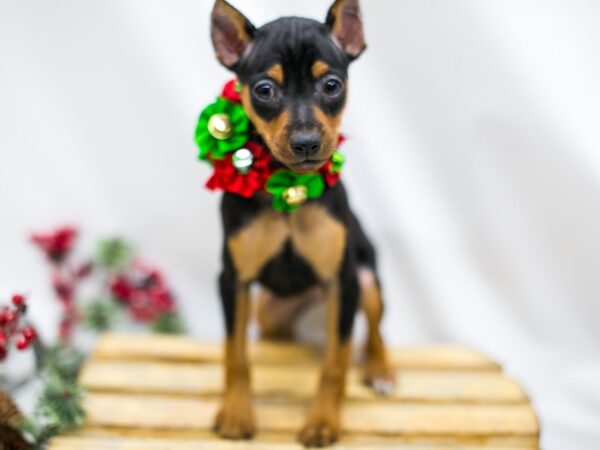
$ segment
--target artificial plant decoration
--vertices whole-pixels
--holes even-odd
[[[27,298],[21,294],[13,294],[10,304],[0,305],[0,329],[2,344],[2,364],[11,356],[10,352],[12,345],[18,350],[25,351],[32,346],[37,375],[42,381],[41,393],[33,413],[30,417],[22,417],[15,408],[9,394],[20,389],[33,379],[29,377],[17,384],[8,387],[9,392],[0,392],[0,443],[9,449],[42,448],[50,437],[81,424],[84,416],[81,404],[81,390],[76,381],[83,359],[82,355],[63,341],[54,348],[46,349],[33,326],[26,321],[25,314],[27,310]]]
[[[33,449],[44,449],[49,440],[55,436],[69,431],[82,425],[85,419],[85,414],[82,404],[84,392],[76,380],[84,360],[83,353],[63,342],[48,350],[43,359],[39,376],[43,384],[32,414],[22,419],[18,424],[20,430]]]
[[[52,285],[62,311],[62,315],[59,327],[59,337],[66,342],[72,342],[74,330],[80,318],[77,302],[77,294],[80,283],[90,275],[92,269],[90,261],[75,265],[69,259],[76,242],[78,231],[71,226],[59,228],[50,232],[34,233],[31,237],[31,241],[43,252],[50,263]]]
[[[82,325],[96,332],[110,329],[121,316],[146,325],[155,332],[170,333],[183,333],[183,325],[179,316],[175,298],[164,275],[160,270],[137,257],[129,244],[122,240],[113,238],[100,240],[93,257],[84,258],[82,263],[74,262],[73,253],[79,231],[73,227],[62,227],[52,231],[32,234],[31,240],[43,253],[50,265],[51,283],[62,311],[58,332],[59,341],[49,349],[43,345],[34,327],[26,321],[27,297],[15,293],[7,304],[0,304],[0,365],[16,350],[24,351],[33,346],[36,363],[36,375],[43,383],[33,412],[26,417],[12,416],[9,424],[5,417],[5,402],[10,396],[0,392],[0,450],[43,449],[51,438],[81,425],[86,417],[81,403],[85,392],[76,381],[86,355],[77,348],[76,330]],[[82,282],[94,282],[100,289],[92,301],[81,298],[80,289]],[[10,389],[13,391],[21,387],[24,382]]]
[[[175,301],[163,275],[159,270],[139,261],[134,261],[130,266],[116,274],[110,281],[110,292],[113,299],[124,308],[132,319],[138,322],[153,324],[162,332],[176,333],[181,331],[180,321],[174,317],[176,314]],[[169,327],[170,323],[174,327]]]
[[[19,424],[23,421],[23,416],[7,392],[0,390],[0,450],[29,450],[30,446],[25,440],[23,436],[18,429]]]
[[[50,263],[52,284],[63,313],[59,328],[59,335],[62,341],[68,344],[72,343],[75,330],[81,324],[92,331],[99,332],[111,329],[118,321],[122,312],[135,321],[148,325],[153,331],[165,333],[182,333],[183,326],[178,314],[175,298],[163,274],[156,268],[152,267],[135,255],[131,246],[122,239],[115,238],[101,239],[93,256],[85,259],[83,263],[74,263],[72,253],[77,240],[78,230],[73,227],[62,227],[53,231],[33,234],[32,240],[44,253]],[[81,299],[79,293],[80,284],[88,280],[100,285],[100,291],[91,299]]]
[[[0,306],[0,362],[6,359],[12,347],[18,350],[23,351],[30,347],[31,343],[38,336],[34,327],[27,323],[25,317],[27,309],[26,299],[24,295],[18,294],[14,294],[11,299],[11,304]]]

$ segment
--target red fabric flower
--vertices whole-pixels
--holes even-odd
[[[77,230],[72,227],[62,227],[50,233],[36,233],[31,236],[31,241],[39,247],[53,263],[58,263],[65,259],[72,249],[77,235]]]
[[[233,79],[225,85],[221,95],[224,98],[232,102],[241,103],[241,92],[239,83],[237,79]]]
[[[320,170],[320,171],[327,186],[332,187],[336,185],[339,181],[342,173],[338,172],[336,173],[332,171],[332,162],[330,159]]]
[[[246,198],[250,198],[257,192],[263,190],[266,182],[270,175],[269,165],[272,157],[264,150],[260,144],[252,141],[248,141],[245,146],[252,154],[254,158],[253,164],[248,173],[240,173],[232,164],[233,153],[228,153],[223,160],[214,160],[214,173],[206,183],[206,187],[212,190],[221,190],[239,195]]]
[[[333,163],[331,159],[320,169],[320,173],[322,174],[327,186],[332,187],[336,185],[339,181],[341,177],[341,172],[333,170]],[[342,145],[346,142],[347,138],[344,134],[339,134],[338,141],[338,147]]]

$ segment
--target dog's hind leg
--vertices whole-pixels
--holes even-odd
[[[312,288],[301,294],[285,298],[278,297],[267,289],[261,286],[256,299],[256,317],[262,338],[280,340],[290,340],[294,338],[294,326],[299,318],[306,309],[321,298],[323,294],[321,288]]]
[[[375,250],[355,216],[352,216],[350,229],[356,244],[356,254],[359,268],[358,277],[360,288],[360,305],[366,316],[368,328],[366,347],[366,359],[363,380],[365,384],[369,386],[380,395],[388,395],[393,391],[395,384],[395,375],[389,364],[386,352],[386,347],[380,331],[381,322],[383,315],[384,307],[380,284],[376,272],[376,254]]]

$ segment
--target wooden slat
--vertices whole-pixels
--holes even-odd
[[[219,440],[211,431],[214,416],[221,401],[222,381],[222,345],[208,344],[187,338],[162,336],[127,336],[112,334],[103,337],[79,377],[87,392],[84,406],[87,412],[87,424],[69,436],[53,440],[50,450],[246,450],[301,450],[294,437],[303,422],[315,393],[322,356],[317,349],[299,345],[264,342],[251,344],[254,402],[260,431],[254,441],[237,443]],[[390,360],[398,368],[399,386],[390,398],[377,397],[360,383],[360,368],[354,367],[351,372],[343,415],[344,432],[337,450],[531,450],[538,449],[538,422],[527,398],[516,382],[505,377],[498,365],[476,352],[453,346],[390,350]]]
[[[415,436],[403,437],[380,435],[355,435],[343,434],[341,441],[345,444],[355,445],[359,448],[364,446],[387,449],[394,444],[402,444],[411,449],[419,450],[423,445],[439,446],[445,449],[460,450],[462,446],[479,445],[485,447],[506,446],[519,448],[538,448],[539,441],[537,436],[511,436],[507,435],[489,436],[463,436],[459,438],[455,436]],[[182,429],[172,430],[162,429],[158,430],[120,427],[116,428],[98,427],[87,425],[74,432],[69,433],[69,437],[104,439],[142,439],[165,440],[222,441],[211,431]],[[261,431],[253,438],[252,442],[275,444],[285,444],[296,443],[297,433],[267,432]]]
[[[186,362],[218,362],[222,360],[222,345],[205,343],[186,337],[107,334],[100,339],[93,357],[97,359],[152,360]],[[499,371],[498,365],[486,358],[478,352],[451,346],[432,346],[412,349],[399,349],[390,351],[390,360],[395,367],[402,368],[446,370],[478,370]],[[265,342],[253,343],[250,347],[252,361],[256,364],[304,365],[319,362],[320,352],[313,348],[300,345]]]
[[[353,435],[375,435],[406,439],[418,437],[451,436],[471,442],[473,438],[498,436],[537,437],[537,420],[530,406],[525,404],[511,405],[404,404],[384,403],[350,403],[344,408],[343,421],[346,432]],[[218,407],[219,400],[150,395],[140,396],[121,394],[108,394],[88,393],[85,402],[89,426],[113,428],[139,428],[157,430],[209,430]],[[295,433],[302,424],[308,406],[295,403],[258,401],[256,406],[260,429],[269,432]]]
[[[216,396],[222,392],[222,367],[217,364],[201,364],[153,362],[134,362],[93,360],[84,367],[80,380],[84,387],[92,391],[136,393],[149,393],[196,396]],[[396,390],[388,399],[394,401],[508,403],[525,402],[526,398],[518,384],[496,372],[439,371],[406,369],[398,371],[399,383]],[[315,366],[290,368],[279,366],[254,366],[253,371],[253,393],[260,397],[275,398],[308,399],[313,397],[317,386],[318,370]],[[353,400],[383,401],[360,383],[360,371],[351,372],[347,396]]]
[[[97,438],[64,437],[53,440],[48,450],[78,450],[82,449],[89,450],[304,450],[301,445],[293,443],[277,443],[261,441],[239,442],[232,442],[206,439],[200,440],[175,440],[127,438]],[[339,450],[451,450],[533,450],[537,448],[535,444],[511,445],[466,444],[459,447],[446,444],[426,444],[420,445],[396,443],[380,444],[355,443],[339,443],[334,449]]]

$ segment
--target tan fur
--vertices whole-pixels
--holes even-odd
[[[252,222],[230,238],[227,244],[240,281],[246,283],[256,279],[265,265],[280,252],[286,240],[291,239],[294,250],[308,262],[321,280],[326,281],[332,280],[338,272],[342,261],[345,248],[346,236],[345,227],[328,213],[325,208],[313,204],[309,204],[302,207],[292,215],[286,215],[270,210],[260,213]]]
[[[281,64],[275,64],[267,71],[267,75],[275,81],[280,85],[283,85],[285,80],[284,76],[284,72],[282,67]]]
[[[346,239],[346,230],[344,226],[330,215],[323,207],[317,205],[309,204],[299,210],[290,217],[293,232],[292,237],[293,246],[297,253],[303,257],[310,265],[321,280],[330,281],[334,279],[338,273],[344,255]]]
[[[337,146],[339,135],[339,130],[341,123],[343,113],[343,109],[337,116],[331,116],[324,113],[319,107],[315,106],[313,110],[314,115],[321,124],[323,129],[322,136],[323,148],[330,148],[334,150],[338,147]],[[332,155],[326,155],[329,157]]]
[[[313,63],[311,70],[312,75],[314,79],[318,79],[327,74],[330,70],[330,66],[325,62],[321,60],[318,60]]]
[[[235,266],[240,282],[250,282],[256,278],[266,263],[279,252],[291,233],[285,215],[272,210],[266,210],[257,216],[251,223],[229,239],[227,244]]]
[[[289,145],[289,130],[290,114],[288,110],[284,110],[278,117],[269,122],[265,121],[255,112],[250,99],[250,93],[247,86],[243,86],[241,96],[244,109],[252,123],[254,124],[258,132],[265,141],[272,152],[277,159],[285,163],[287,161],[294,161],[294,155]]]
[[[345,0],[336,0],[335,4],[332,6],[331,11],[335,19],[332,30],[332,34],[335,36],[339,35],[342,30],[343,7],[344,7]]]
[[[340,412],[341,402],[345,391],[347,372],[350,354],[350,340],[340,341],[338,332],[340,308],[340,289],[338,281],[329,284],[326,295],[327,303],[327,324],[328,331],[325,358],[318,392],[304,427],[300,433],[300,439],[306,446],[324,446],[329,445],[338,439],[340,430]]]
[[[383,313],[383,302],[380,289],[375,280],[375,275],[371,269],[361,269],[359,272],[359,278],[361,293],[361,306],[366,316],[368,327],[368,331],[366,347],[366,359],[363,380],[366,384],[371,385],[377,382],[384,381],[389,382],[393,384],[395,376],[389,365],[384,342],[380,330],[381,321]]]
[[[235,298],[235,313],[234,330],[232,336],[227,339],[225,349],[225,393],[222,406],[217,416],[215,427],[218,433],[223,437],[231,439],[240,439],[252,436],[255,431],[255,420],[251,405],[250,382],[250,377],[247,353],[247,341],[246,337],[248,322],[250,314],[250,300],[248,286],[239,286]]]

